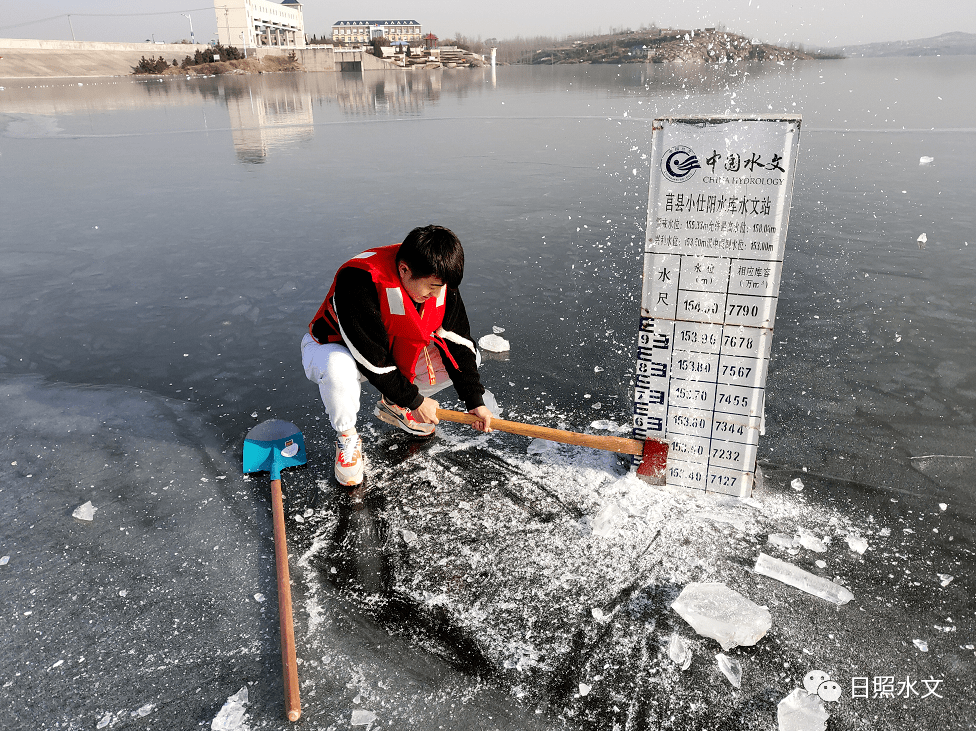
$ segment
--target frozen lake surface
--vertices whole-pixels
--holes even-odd
[[[594,66],[150,80],[116,79],[6,82],[0,94],[0,493],[3,642],[1,726],[57,728],[189,728],[209,724],[229,696],[249,685],[249,728],[281,728],[271,519],[262,478],[239,476],[241,441],[251,425],[271,416],[296,422],[309,444],[309,467],[287,477],[303,699],[309,728],[349,728],[355,709],[377,714],[374,728],[775,727],[775,705],[814,667],[846,682],[845,700],[831,711],[839,728],[903,728],[901,712],[929,727],[966,727],[974,718],[973,516],[976,511],[976,244],[973,206],[976,124],[973,59],[923,58],[726,67]],[[801,112],[800,154],[759,453],[770,483],[757,508],[635,488],[617,459],[445,427],[435,443],[413,448],[367,417],[370,491],[349,497],[330,485],[333,434],[299,363],[298,344],[339,263],[366,247],[398,241],[415,225],[439,222],[460,234],[468,261],[462,289],[476,338],[502,325],[512,350],[481,369],[508,418],[584,431],[593,421],[629,422],[652,121],[656,115]],[[724,581],[774,612],[773,635],[737,656],[744,668],[741,692],[713,668],[718,645],[699,637],[666,607],[688,581]],[[749,572],[760,549],[846,583],[858,599],[838,610]],[[852,699],[852,677],[943,678],[944,698]],[[773,552],[765,537],[802,527],[829,538],[827,554]],[[667,664],[666,639],[676,631],[698,644],[689,676]],[[89,525],[70,518],[89,499],[99,509]],[[848,548],[846,536],[864,537],[870,547],[862,558]],[[606,536],[591,532],[596,516],[616,516]]]

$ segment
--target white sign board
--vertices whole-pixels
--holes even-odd
[[[659,119],[654,121],[634,412],[634,430],[636,438],[662,437],[670,443],[667,470],[667,484],[745,497],[752,491],[766,380],[789,215],[800,124],[798,114],[773,117],[703,117]]]

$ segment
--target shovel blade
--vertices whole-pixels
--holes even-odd
[[[299,429],[294,424],[282,420],[272,419],[261,423],[251,429],[246,436],[243,448],[243,473],[269,472],[272,480],[280,479],[281,469],[303,465],[307,460],[303,437]]]

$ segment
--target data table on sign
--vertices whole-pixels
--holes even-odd
[[[778,284],[779,262],[728,257],[649,253],[644,280],[650,283],[642,309],[651,317],[642,317],[635,399],[635,429],[649,436],[666,435],[671,445],[668,464],[668,483],[737,495],[751,487],[755,465]]]

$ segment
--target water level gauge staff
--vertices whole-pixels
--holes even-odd
[[[335,475],[340,484],[350,486],[362,483],[364,472],[362,441],[356,429],[363,380],[369,381],[382,395],[373,412],[378,418],[416,437],[430,437],[435,431],[438,403],[430,397],[452,383],[459,397],[477,419],[472,425],[480,431],[491,431],[492,414],[484,404],[484,391],[478,370],[479,356],[471,337],[469,323],[458,288],[463,275],[464,251],[457,236],[445,227],[430,225],[413,229],[402,243],[370,249],[345,262],[338,270],[327,296],[317,311],[302,342],[302,361],[308,379],[319,385],[319,392],[337,436]]]

